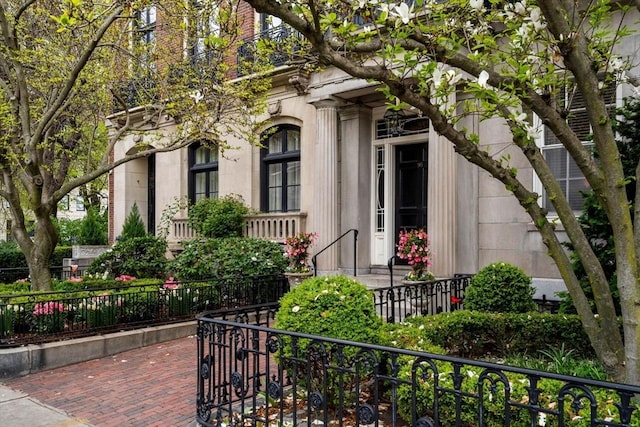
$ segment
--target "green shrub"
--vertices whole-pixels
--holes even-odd
[[[123,229],[119,240],[125,240],[140,237],[144,237],[148,234],[145,226],[140,216],[139,211],[137,204],[135,201],[123,225]]]
[[[95,207],[89,207],[85,217],[82,221],[80,231],[79,244],[84,245],[107,245],[107,225],[98,211]]]
[[[147,235],[143,237],[136,237],[118,241],[111,250],[101,255],[94,260],[86,271],[90,274],[100,276],[105,274],[110,277],[117,277],[121,275],[129,275],[138,278],[161,278],[165,276],[168,262],[165,256],[167,249],[167,243],[165,239],[156,237],[151,235]]]
[[[251,238],[234,237],[221,239],[195,239],[184,244],[184,251],[178,255],[172,263],[172,270],[176,277],[185,281],[206,279],[216,277],[247,276],[281,274],[288,263],[279,244],[261,239]]]
[[[525,274],[523,270],[511,264],[499,262],[487,265],[472,277],[469,287],[465,290],[464,307],[470,310],[489,312],[516,313],[523,313],[537,310],[532,298],[535,291],[531,285],[531,278]]]
[[[372,295],[364,285],[346,276],[325,276],[307,279],[288,293],[281,299],[274,326],[279,329],[352,341],[376,344],[380,337],[381,320],[376,313]],[[314,390],[320,389],[321,385],[316,381],[321,381],[323,369],[321,362],[314,357],[309,340],[303,339],[297,341],[295,347],[289,337],[284,337],[278,357],[283,358],[284,365],[288,366],[287,359],[295,355],[299,358],[308,360],[308,364],[304,366],[298,364],[297,374],[300,384]],[[353,378],[348,375],[341,375],[332,368],[326,375],[330,390],[342,390],[347,394],[343,397],[348,401],[354,398],[351,394]],[[329,364],[338,362],[332,358],[346,357],[346,361],[340,358],[342,365],[348,366],[358,352],[357,348],[339,348],[328,346],[322,350],[327,354]],[[329,405],[340,400],[339,393],[331,393]],[[307,375],[310,371],[312,384],[307,384]]]
[[[529,391],[530,381],[526,376],[506,371],[504,379],[492,371],[473,366],[462,366],[458,379],[453,375],[456,368],[453,363],[438,360],[434,360],[434,365],[402,355],[398,377],[401,381],[398,386],[396,398],[399,414],[406,422],[411,422],[411,409],[414,401],[418,417],[427,416],[434,417],[434,382],[437,375],[438,387],[454,391],[458,380],[461,393],[459,402],[454,392],[443,392],[438,395],[439,425],[446,426],[459,425],[465,427],[476,427],[478,423],[478,399],[469,396],[477,396],[480,387],[483,391],[484,426],[503,427],[508,392],[509,402],[526,403],[530,401]],[[540,407],[548,409],[558,409],[558,398],[565,383],[561,381],[546,378],[537,381],[538,403]],[[590,427],[590,405],[572,405],[573,401],[570,395],[564,395],[564,425],[568,427]],[[596,409],[598,417],[619,420],[616,404],[621,398],[615,393],[605,389],[593,388],[595,398],[598,404]],[[527,427],[533,425],[529,411],[524,407],[511,404],[510,408],[510,427]],[[558,425],[558,417],[554,415],[538,416],[534,425]],[[634,411],[630,425],[640,425],[640,413]],[[578,394],[582,393],[581,389],[573,388],[573,392]],[[457,412],[460,416],[460,425],[456,418]],[[455,409],[459,403],[460,409]]]
[[[63,265],[63,259],[72,257],[72,246],[57,246],[54,250],[51,261],[51,265],[58,267]]]
[[[380,344],[393,347],[424,352],[434,356],[430,361],[402,355],[398,360],[399,372],[395,398],[398,406],[398,413],[407,423],[412,421],[412,409],[414,402],[418,418],[425,416],[434,417],[434,383],[437,375],[438,386],[450,390],[455,390],[454,363],[436,359],[445,352],[441,347],[432,343],[431,338],[444,337],[451,333],[457,333],[440,322],[428,323],[432,317],[448,318],[448,326],[453,326],[463,320],[463,316],[452,316],[447,313],[435,316],[408,318],[404,324],[387,324],[382,327]],[[504,426],[504,411],[506,400],[506,383],[495,374],[473,366],[462,366],[460,370],[460,389],[463,394],[460,399],[460,425],[467,427],[477,427],[478,401],[467,396],[478,394],[479,386],[483,387],[485,426]],[[521,356],[508,358],[506,364],[563,374],[603,380],[602,366],[585,359],[581,359],[579,352],[561,345],[541,351],[542,359]],[[557,408],[558,404],[557,397],[563,382],[543,378],[538,382],[540,407]],[[456,396],[450,392],[439,393],[439,426],[456,425]],[[523,375],[506,372],[511,402],[529,402],[528,390],[529,380]],[[565,426],[585,427],[589,425],[588,404],[580,410],[571,406],[570,398],[565,404]],[[594,389],[598,404],[598,415],[603,418],[610,414],[616,414],[615,402],[619,401],[619,397],[603,389]],[[542,319],[553,317],[564,320],[562,316],[545,314],[540,318],[533,317],[529,320],[525,314],[511,314],[465,313],[471,316],[478,314],[483,318],[512,318],[535,325]],[[511,405],[511,426],[532,426],[527,409]],[[557,425],[556,417],[548,416],[544,425]],[[494,390],[489,380],[479,380],[483,374],[496,381]],[[639,414],[634,414],[634,424],[640,420]],[[539,339],[539,345],[545,340]]]
[[[421,317],[412,317],[405,320],[406,323],[422,326],[424,339],[444,348],[448,354],[472,358],[490,355],[503,356],[516,353],[534,354],[539,350],[549,346],[560,347],[564,342],[567,350],[573,349],[578,356],[588,358],[593,357],[593,350],[577,315],[564,315],[532,312],[528,313],[488,313],[459,310],[454,312]]]
[[[18,280],[27,278],[29,274],[27,261],[24,255],[16,243],[10,241],[8,242],[0,242],[0,266],[8,268],[17,268],[20,270],[11,271],[7,271],[0,273],[0,283],[10,284]],[[63,262],[63,258],[70,258],[72,253],[72,248],[69,246],[59,246],[54,249],[50,263],[51,266],[62,266]]]
[[[59,245],[69,246],[73,245],[78,244],[82,226],[83,224],[83,219],[54,218],[54,222],[58,228],[59,234]]]
[[[210,238],[239,237],[243,236],[244,220],[244,216],[250,211],[239,196],[228,195],[224,197],[216,199],[211,199],[207,198],[201,199],[189,208],[188,216],[190,225],[200,236]]]

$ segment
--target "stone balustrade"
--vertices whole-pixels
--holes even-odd
[[[292,212],[290,213],[255,214],[245,216],[244,236],[265,239],[278,242],[283,243],[287,237],[292,236],[300,232],[306,231],[306,213],[300,212]],[[187,218],[174,218],[172,227],[167,238],[170,248],[175,249],[181,246],[181,242],[193,239],[196,235],[195,231],[189,226]]]

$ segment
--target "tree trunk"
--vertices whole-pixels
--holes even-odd
[[[24,254],[29,266],[30,279],[33,290],[40,291],[53,291],[50,267],[52,255],[58,240],[58,232],[47,212],[42,212],[36,215],[36,221],[33,239],[29,236],[24,223],[14,225],[12,232],[15,239]]]

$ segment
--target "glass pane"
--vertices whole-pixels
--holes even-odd
[[[291,129],[287,131],[287,150],[290,151],[299,151],[300,149],[300,134],[299,130],[295,130]]]
[[[295,211],[300,210],[300,188],[299,184],[294,186],[287,186],[287,211]]]
[[[544,126],[544,144],[545,146],[549,145],[553,145],[560,144],[559,140],[548,127]]]
[[[202,164],[207,163],[207,151],[206,147],[202,147],[197,148],[194,153],[194,164]]]
[[[275,186],[282,187],[282,164],[270,164],[268,168],[269,173],[268,184],[269,187],[277,187]]]
[[[281,131],[279,131],[273,135],[269,138],[269,153],[279,153],[283,151],[283,147],[282,140],[283,135]]]
[[[209,151],[209,162],[213,163],[214,162],[218,162],[219,160],[219,153],[217,147],[213,148],[210,148]]]
[[[300,161],[293,161],[287,163],[287,181],[288,185],[300,185]]]
[[[196,173],[194,176],[194,192],[196,200],[202,197],[206,197],[207,195],[206,186],[207,174],[204,172],[200,173]]]
[[[551,169],[552,173],[559,179],[566,178],[567,174],[567,155],[566,151],[563,146],[558,148],[544,149],[544,156]]]
[[[278,212],[282,210],[281,187],[275,188],[269,188],[269,212]]]
[[[568,194],[568,200],[571,207],[574,211],[580,211],[583,206],[584,196],[583,198],[582,192],[587,191],[590,187],[587,182],[584,178],[581,177],[579,178],[567,180]]]
[[[148,17],[149,15],[149,23],[155,23],[156,21],[156,7],[157,6],[153,5],[149,7],[149,12]]]

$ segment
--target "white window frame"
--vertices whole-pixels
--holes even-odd
[[[562,148],[566,151],[566,149],[562,144],[546,145],[544,144],[545,138],[545,132],[550,131],[542,122],[538,116],[534,114],[533,121],[534,129],[539,129],[540,131],[535,141],[537,146],[541,150],[543,157],[546,150]],[[554,205],[548,206],[545,205],[545,190],[541,182],[534,169],[533,176],[532,190],[540,195],[538,201],[538,205],[548,210],[547,217],[557,217]],[[615,92],[615,104],[614,108],[618,108],[622,106],[621,99],[621,86],[617,84]],[[593,146],[594,142],[588,140],[582,142],[584,146],[589,147]],[[582,211],[582,205],[579,209],[574,209],[574,214],[579,215]],[[568,160],[572,159],[569,155]],[[572,179],[570,176],[566,179]],[[567,163],[567,169],[569,166]],[[584,175],[580,175],[584,178]]]

